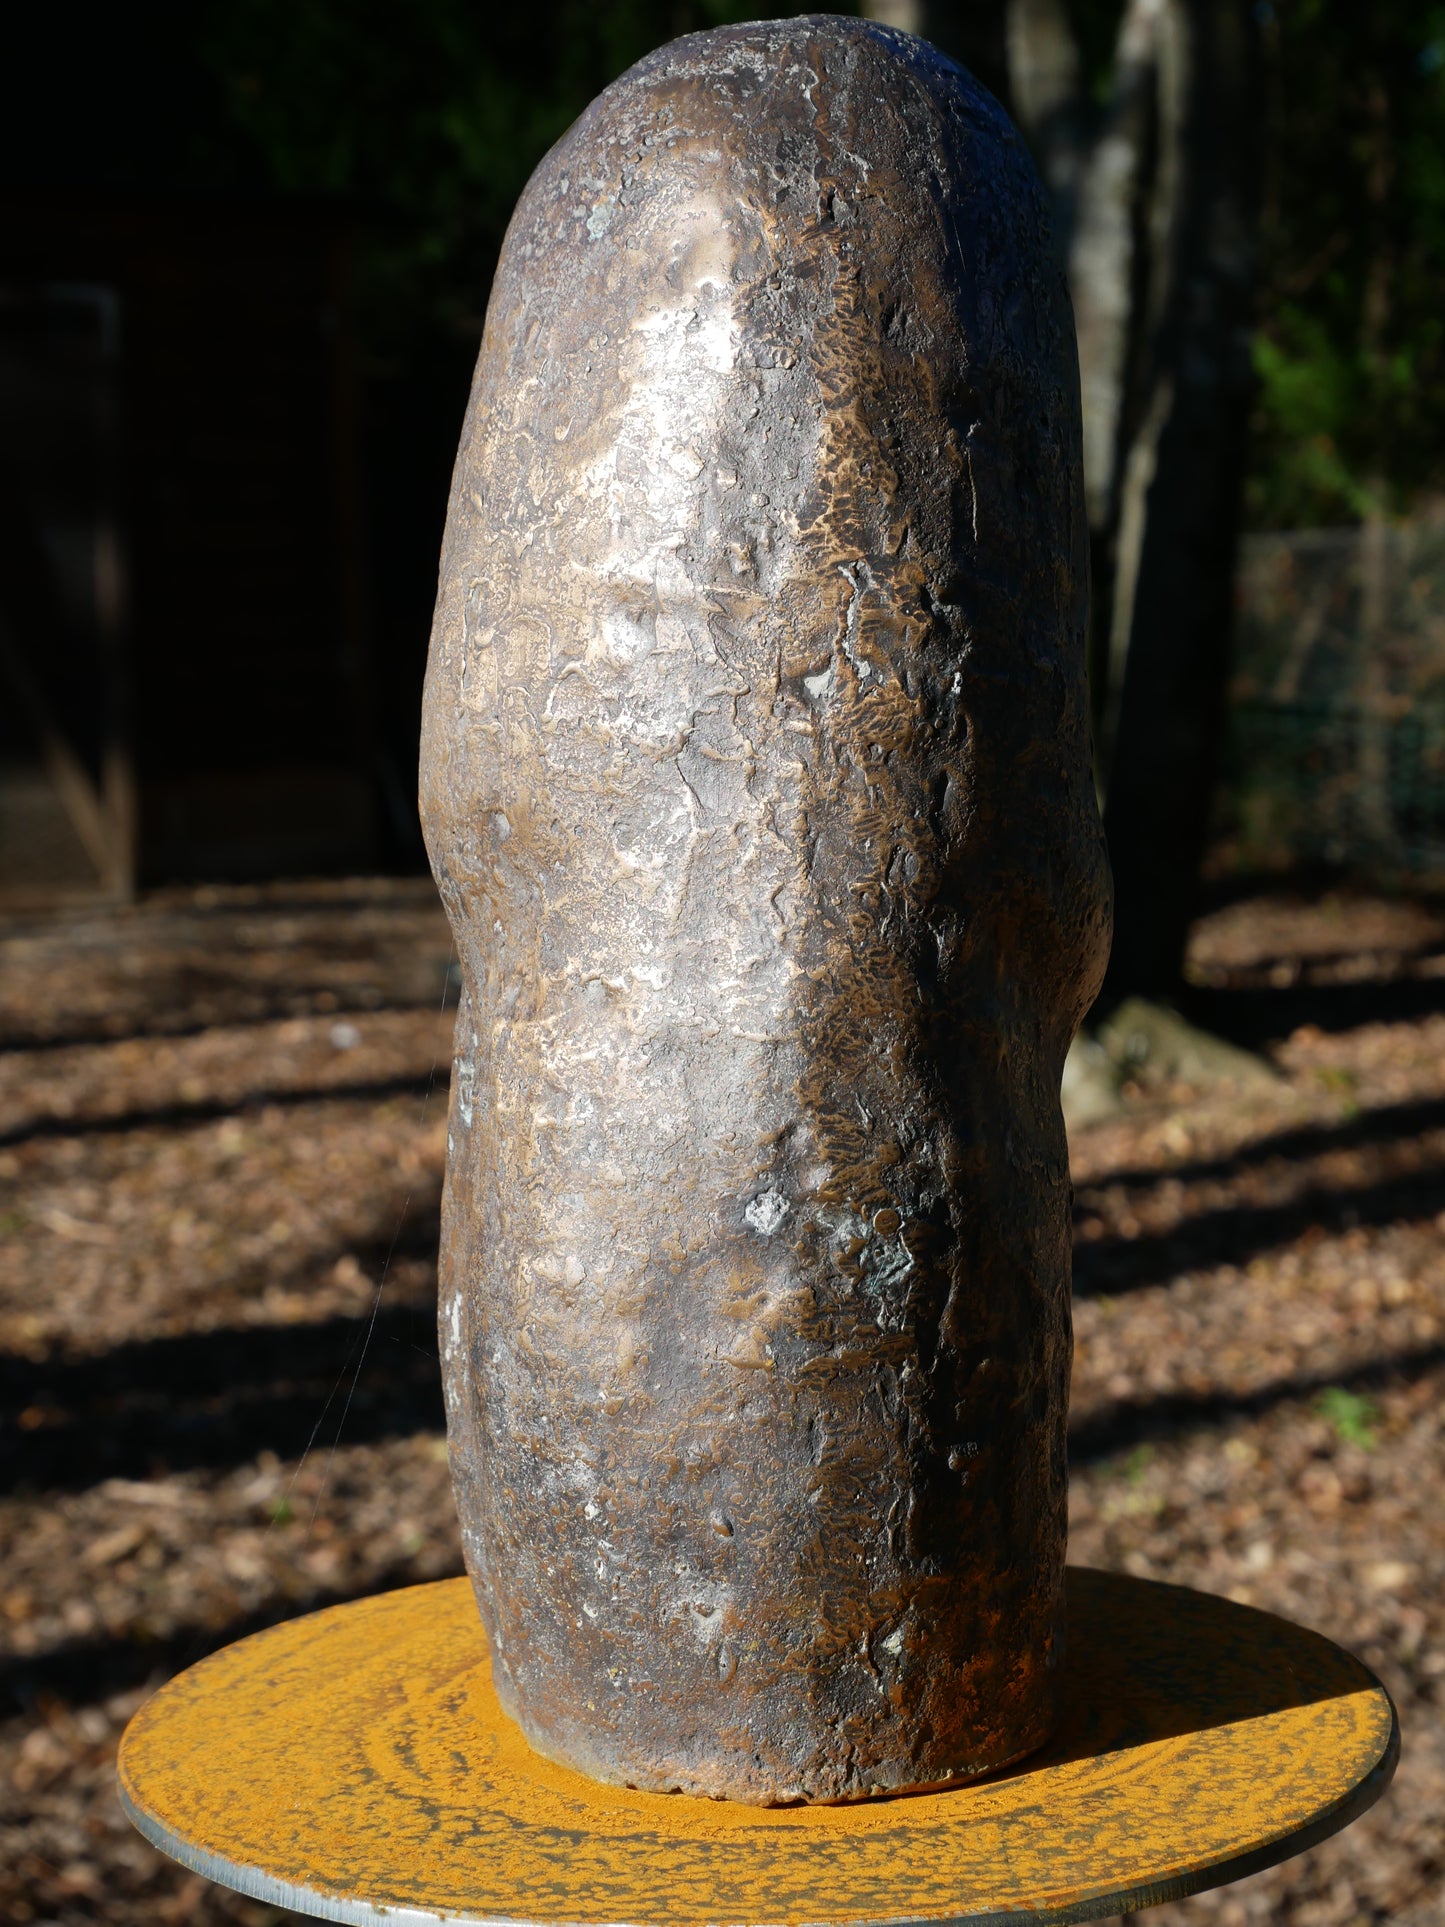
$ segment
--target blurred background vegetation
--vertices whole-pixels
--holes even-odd
[[[1122,990],[1168,991],[1208,835],[1244,866],[1300,860],[1445,864],[1445,724],[1400,738],[1396,726],[1445,673],[1445,587],[1418,593],[1400,621],[1389,615],[1441,542],[1395,534],[1405,521],[1431,526],[1445,483],[1445,5],[1406,0],[862,0],[875,17],[918,28],[972,66],[1016,114],[1056,195],[1065,242],[1081,222],[1090,158],[1122,126],[1134,144],[1131,252],[1115,261],[1133,304],[1107,486],[1095,483],[1096,715],[1123,908],[1146,904],[1151,928],[1135,943],[1121,920]],[[57,232],[86,200],[184,209],[219,232],[241,209],[314,220],[344,241],[345,380],[354,396],[355,530],[347,655],[366,664],[353,735],[380,803],[370,844],[307,845],[311,865],[420,862],[412,799],[419,692],[450,464],[498,251],[512,205],[538,158],[609,79],[668,37],[766,11],[750,0],[535,0],[528,7],[445,0],[141,0],[125,8],[87,3],[25,12],[0,69],[0,197],[55,197]],[[1143,471],[1179,477],[1153,593],[1115,578],[1130,545],[1128,478],[1159,395],[1183,382],[1201,344],[1189,310],[1198,290],[1231,310],[1202,349],[1217,365],[1171,455],[1146,447]],[[195,769],[169,770],[140,729],[142,879],[261,861],[153,828],[201,809]],[[1181,67],[1214,61],[1213,105],[1170,125]],[[1341,527],[1361,532],[1343,550],[1252,550],[1249,539]],[[1168,190],[1184,251],[1161,267],[1143,243]],[[1250,602],[1232,672],[1228,634],[1240,527]],[[1167,160],[1173,136],[1195,174],[1196,241]],[[163,717],[169,672],[137,675],[132,709]],[[211,391],[221,411],[235,372],[235,344],[219,350]],[[1190,447],[1232,410],[1240,424],[1204,457]],[[1205,823],[1221,752],[1233,801]],[[1152,75],[1148,97],[1129,95],[1142,34]],[[293,784],[290,814],[325,811]],[[1230,673],[1238,727],[1223,723]],[[1401,625],[1416,639],[1392,668]],[[1391,822],[1395,791],[1414,830]],[[1186,497],[1215,490],[1207,516]],[[297,757],[277,736],[273,764]]]
[[[1445,467],[1445,314],[1440,303],[1445,252],[1445,7],[1392,0],[1351,7],[1326,0],[1285,0],[1260,6],[1265,78],[1265,143],[1256,370],[1259,384],[1248,471],[1248,519],[1257,528],[1305,527],[1359,520],[1376,502],[1397,511],[1441,487]]]
[[[151,192],[337,200],[353,213],[360,237],[358,311],[372,369],[426,360],[457,338],[474,351],[498,247],[512,207],[535,162],[607,81],[664,39],[730,20],[786,15],[794,8],[711,0],[537,0],[526,6],[431,0],[148,0],[134,6],[30,9],[0,80],[0,166],[9,182],[84,183]],[[1445,484],[1445,7],[1422,0],[1259,0],[1263,125],[1256,378],[1247,496],[1249,525],[1272,529],[1357,521],[1381,489],[1394,510]],[[1106,95],[1123,0],[1070,0],[1093,91]],[[955,0],[956,34],[986,29],[990,6]],[[1007,74],[983,73],[1002,92]]]

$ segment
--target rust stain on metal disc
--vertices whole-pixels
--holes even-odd
[[[465,1581],[441,1582],[335,1608],[252,1637],[206,1660],[162,1689],[134,1719],[121,1746],[121,1788],[132,1817],[156,1844],[233,1887],[339,1920],[372,1921],[382,1909],[465,1920],[642,1924],[950,1921],[1003,1913],[1058,1920],[1133,1909],[1231,1879],[1315,1843],[1368,1807],[1388,1783],[1399,1745],[1392,1704],[1369,1670],[1319,1635],[1209,1595],[1073,1568],[1068,1587],[1071,1633],[1059,1732],[1025,1768],[967,1787],[853,1805],[762,1808],[602,1785],[534,1754],[493,1695],[485,1640]]]

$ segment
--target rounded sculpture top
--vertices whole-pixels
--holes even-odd
[[[479,829],[504,801],[523,805],[506,857],[515,865],[549,854],[548,833],[514,792],[520,765],[501,748],[521,698],[505,667],[542,667],[555,684],[544,729],[549,766],[591,794],[600,760],[676,756],[703,781],[698,805],[741,774],[707,758],[696,720],[724,660],[772,678],[793,722],[819,714],[831,665],[852,646],[861,690],[901,722],[923,679],[956,676],[973,727],[951,832],[986,840],[993,810],[1008,808],[1010,868],[1020,886],[1073,837],[1087,843],[999,937],[1022,980],[1074,985],[1056,1009],[1057,1032],[1070,1034],[1090,998],[1100,936],[1099,846],[1083,688],[1088,546],[1079,465],[1078,381],[1071,312],[1034,167],[1006,115],[974,79],[918,38],[859,19],[813,16],[689,35],[646,58],[605,91],[543,160],[521,198],[503,248],[454,480],[441,575],[427,722],[426,819],[438,828],[459,811]]]
[[[542,162],[518,206],[501,258],[452,488],[424,716],[422,820],[463,963],[442,1259],[442,1338],[459,1512],[504,1700],[539,1746],[608,1777],[755,1799],[846,1797],[984,1771],[1040,1742],[1051,1718],[1061,1594],[1068,1273],[1067,1165],[1057,1090],[1065,1048],[1101,976],[1109,912],[1083,691],[1086,547],[1071,314],[1032,165],[998,105],[964,73],[915,38],[858,20],[817,17],[723,29],[668,45],[610,86]]]

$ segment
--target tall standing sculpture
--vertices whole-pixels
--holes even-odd
[[[852,1798],[977,1775],[1026,1754],[1049,1733],[1060,1652],[1069,1323],[1068,1173],[1058,1094],[1063,1054],[1101,976],[1108,930],[1106,869],[1091,780],[1084,683],[1085,544],[1072,321],[1031,164],[999,107],[965,74],[916,39],[861,21],[818,17],[715,31],[666,46],[608,89],[538,167],[515,214],[499,268],[453,484],[426,694],[423,823],[463,965],[443,1221],[441,1327],[453,1469],[466,1549],[503,1702],[539,1750],[608,1780],[763,1802]]]

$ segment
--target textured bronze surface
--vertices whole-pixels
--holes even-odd
[[[455,1485],[500,1698],[539,1750],[607,1780],[751,1800],[846,1799],[983,1773],[1040,1745],[1053,1723],[1061,1629],[1069,1315],[1068,1175],[1058,1093],[1064,1050],[1097,985],[1107,941],[1107,876],[1091,783],[1083,677],[1085,550],[1072,325],[1030,162],[992,98],[918,40],[860,21],[815,17],[691,36],[652,55],[603,94],[537,169],[513,219],[497,277],[453,484],[425,704],[422,799],[429,849],[463,964],[443,1231],[441,1329]]]

